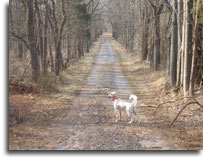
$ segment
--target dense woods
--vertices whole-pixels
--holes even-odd
[[[25,61],[25,59],[30,57],[30,61],[33,81],[36,83],[41,75],[45,75],[51,71],[55,73],[55,75],[59,76],[60,72],[70,66],[74,62],[84,56],[84,52],[89,52],[89,49],[93,42],[101,35],[103,23],[101,21],[101,15],[102,3],[98,0],[28,0],[10,0],[9,9],[9,50],[10,56],[14,56],[16,60]],[[29,63],[26,59],[28,65],[24,65],[26,72],[29,72]],[[12,75],[14,70],[11,65],[10,78],[14,77]]]
[[[46,75],[48,71],[53,71],[58,76],[62,70],[66,69],[75,61],[81,58],[89,49],[92,43],[105,31],[112,31],[113,37],[123,45],[129,51],[140,55],[141,61],[148,61],[152,70],[167,69],[169,80],[171,87],[176,87],[177,90],[183,91],[184,95],[193,95],[195,85],[201,86],[203,81],[203,64],[202,43],[203,7],[202,0],[142,0],[144,1],[132,0],[103,1],[95,0],[42,0],[44,1],[32,0],[27,1],[21,0],[10,0],[9,15],[9,50],[10,54],[14,53],[19,60],[21,60],[29,55],[31,59],[32,80],[37,82],[40,75]],[[24,65],[26,71],[28,65]]]
[[[167,69],[170,85],[178,90],[183,91],[184,95],[192,95],[194,91],[194,86],[201,86],[203,81],[203,47],[202,49],[203,41],[203,34],[202,30],[203,20],[203,4],[202,0],[145,0],[141,1],[135,0],[120,0],[116,1],[111,1],[109,7],[110,23],[111,21],[112,27],[113,37],[125,46],[130,51],[134,53],[135,52],[140,55],[141,61],[145,61],[150,62],[150,68],[154,70]]]

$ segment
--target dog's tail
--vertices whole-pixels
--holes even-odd
[[[129,98],[129,100],[133,99],[132,105],[133,104],[135,107],[137,103],[137,96],[132,94],[131,94]]]

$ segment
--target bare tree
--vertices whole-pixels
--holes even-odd
[[[28,43],[31,56],[32,73],[32,77],[35,82],[38,80],[40,72],[39,59],[38,53],[37,53],[36,49],[37,45],[36,36],[35,31],[36,33],[35,27],[35,23],[34,6],[34,0],[28,0],[30,1],[26,1],[27,9],[28,10],[27,13],[27,21]]]
[[[141,55],[141,60],[143,61],[147,59],[148,53],[148,37],[149,29],[150,11],[148,6],[145,0],[143,3],[144,3],[142,7],[142,4],[140,0],[140,14],[142,18],[139,19],[141,19],[142,29],[142,42],[141,46],[142,50]]]
[[[198,34],[199,20],[198,22],[199,16],[199,12],[200,0],[197,0],[195,8],[196,12],[195,13],[195,23],[194,28],[193,39],[194,43],[193,48],[192,63],[191,72],[190,80],[189,89],[189,94],[192,95],[194,94],[194,90],[195,78],[197,63],[197,57],[198,41]]]
[[[154,47],[155,48],[154,53],[154,70],[158,70],[160,65],[160,44],[161,40],[160,35],[160,16],[164,6],[164,3],[160,1],[156,1],[148,0],[148,1],[150,4],[153,10],[154,20],[155,33],[153,34],[155,34],[155,38]]]
[[[177,62],[178,46],[178,32],[177,17],[177,13],[178,5],[177,0],[173,0],[173,4],[172,19],[172,35],[171,40],[172,38],[171,43],[171,53],[170,62],[171,60],[170,67],[170,79],[171,85],[173,88],[176,84],[177,78]]]
[[[192,22],[192,16],[191,12],[193,5],[193,1],[191,0],[184,0],[184,19],[183,26],[184,24],[183,35],[184,33],[183,39],[183,43],[184,61],[184,72],[183,83],[183,87],[184,95],[187,96],[188,94],[189,87],[190,81],[191,66],[192,56],[192,27],[193,29]]]
[[[61,9],[63,18],[61,24],[59,24],[59,23],[56,16],[56,4],[54,0],[51,0],[52,4],[52,10],[51,8],[52,15],[49,19],[50,25],[52,29],[54,35],[55,51],[55,74],[58,75],[60,74],[60,68],[61,68],[63,63],[63,59],[61,49],[62,41],[62,37],[64,28],[67,18],[65,6],[65,1],[63,0],[61,0]]]
[[[183,0],[178,0],[178,4],[177,17],[178,22],[179,20],[178,25],[178,52],[177,67],[177,81],[176,85],[179,86],[183,85],[182,84],[181,77],[181,69],[184,69],[182,68],[183,66],[183,61],[181,56],[183,52],[182,49],[182,32],[183,16]]]

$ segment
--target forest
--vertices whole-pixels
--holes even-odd
[[[203,0],[77,0],[9,0],[8,15],[9,88],[9,150],[122,150],[199,150],[203,148],[203,134],[202,130],[203,124],[203,6]],[[140,126],[136,123],[134,127],[125,123],[127,116],[123,114],[124,120],[118,124],[113,122],[115,118],[113,106],[107,96],[111,91],[117,91],[121,98],[128,99],[129,94],[136,94],[138,98],[138,111],[143,119]],[[151,136],[152,132],[157,132],[156,136]],[[95,138],[95,142],[90,140]],[[123,139],[129,139],[127,142]],[[145,130],[144,134],[141,130]],[[120,140],[120,144],[116,143]]]
[[[194,85],[202,86],[202,65],[203,61],[202,52],[202,29],[203,17],[202,1],[193,1],[173,0],[169,1],[167,0],[161,1],[162,0],[154,1],[150,0],[140,1],[122,1],[112,2],[110,12],[113,36],[117,40],[124,45],[130,51],[139,51],[142,61],[146,61],[150,62],[150,68],[156,71],[163,68],[167,70],[167,74],[170,78],[170,87],[175,87],[183,92],[185,96],[194,94]]]
[[[103,24],[99,19],[101,19],[101,12],[100,14],[102,8],[98,8],[98,5],[100,5],[99,1],[91,1],[87,3],[80,0],[53,1],[46,1],[48,0],[40,1],[26,1],[20,0],[15,1],[11,0],[9,4],[9,52],[15,52],[17,57],[21,60],[23,60],[27,54],[28,50],[31,61],[30,60],[32,75],[32,81],[37,82],[39,78],[41,73],[46,75],[50,67],[57,77],[61,70],[65,69],[75,60],[81,58],[81,56],[84,56],[84,51],[89,52],[89,48],[94,40],[95,41],[102,32],[102,28]]]

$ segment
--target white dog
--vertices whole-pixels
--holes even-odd
[[[112,92],[108,95],[110,99],[111,97],[112,99],[112,100],[114,108],[116,115],[116,119],[117,117],[116,122],[117,122],[121,120],[121,110],[124,109],[126,110],[128,117],[129,115],[130,120],[129,124],[133,123],[134,119],[134,116],[137,120],[139,124],[141,121],[141,120],[137,111],[136,112],[137,96],[132,94],[131,96],[130,94],[129,100],[133,99],[133,102],[132,103],[123,101],[122,100],[118,98],[116,92]]]

